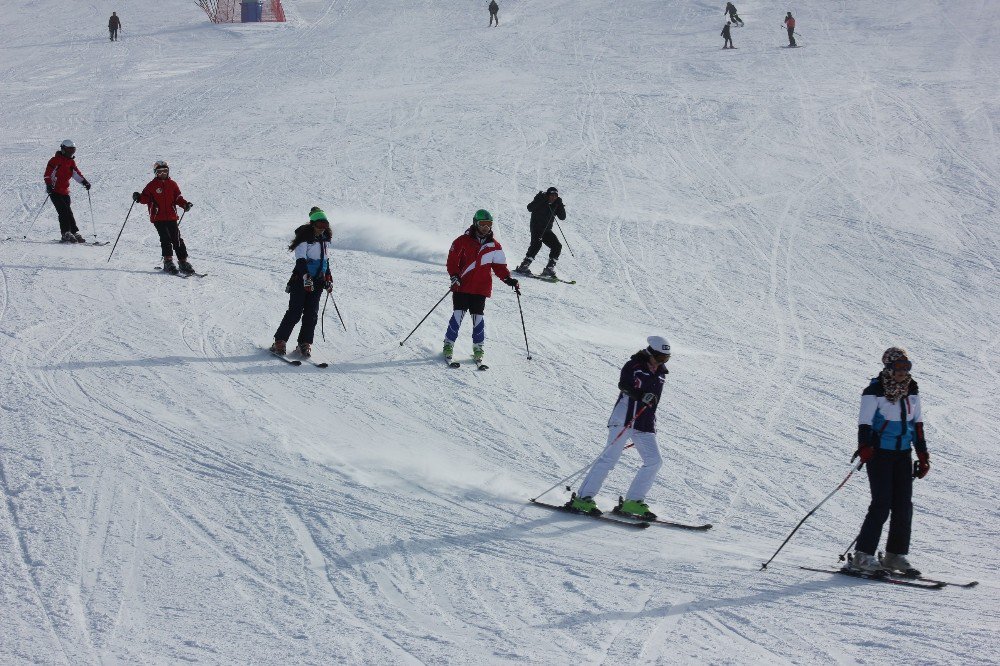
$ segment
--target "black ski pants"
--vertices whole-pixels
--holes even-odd
[[[490,12],[490,26],[492,26],[495,19],[497,27],[499,25],[499,21],[498,14],[495,12]]]
[[[158,233],[160,239],[162,256],[165,258],[174,256],[174,252],[176,249],[176,255],[179,261],[186,261],[188,254],[184,242],[180,235],[178,221],[156,221],[154,225]]]
[[[69,194],[63,195],[54,192],[50,194],[50,198],[57,212],[60,229],[60,233],[64,233],[68,232],[75,233],[79,232],[74,215],[71,209],[71,199]]]
[[[109,28],[110,34],[110,38],[113,42],[117,40],[117,36],[118,28]]]
[[[543,228],[532,227],[531,231],[532,239],[526,254],[527,257],[534,259],[544,243],[549,249],[549,260],[557,260],[561,254],[562,246],[557,236],[553,231],[551,223]]]
[[[904,555],[909,552],[912,516],[912,464],[910,451],[896,451],[879,449],[872,460],[866,464],[872,499],[857,542],[856,550],[875,555],[884,523],[888,518],[890,522],[886,552]]]
[[[724,46],[723,48],[727,48],[727,46],[730,48],[735,48],[733,45],[731,37],[725,37]]]
[[[793,47],[797,45],[794,38],[794,28],[788,26],[787,30],[789,42],[789,46]]]
[[[301,279],[292,279],[288,308],[274,335],[275,340],[288,341],[295,326],[302,320],[297,341],[301,343],[313,344],[315,326],[317,325],[320,299],[324,290],[317,286],[310,292],[306,292],[305,288]]]

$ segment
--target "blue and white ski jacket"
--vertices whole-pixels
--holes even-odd
[[[926,444],[924,440],[921,404],[917,383],[911,380],[907,396],[895,402],[890,402],[885,396],[885,391],[880,377],[875,377],[862,393],[858,425],[863,431],[867,425],[871,429],[870,440],[872,445],[884,450],[907,451],[912,447],[919,451],[926,451]]]
[[[662,365],[654,372],[649,370],[648,364],[650,356],[647,351],[641,350],[632,356],[621,370],[619,384],[620,393],[608,423],[608,427],[621,427],[632,421],[632,429],[641,432],[655,433],[656,410],[668,370]],[[635,418],[638,411],[642,409],[641,397],[650,392],[656,395],[656,401]]]

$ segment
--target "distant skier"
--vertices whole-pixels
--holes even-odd
[[[722,30],[721,34],[724,38],[724,45],[723,49],[734,48],[731,37],[731,22],[727,21],[725,25]]]
[[[82,184],[85,189],[90,191],[91,185],[77,167],[74,158],[76,147],[72,140],[66,139],[61,143],[60,148],[48,162],[43,177],[48,195],[57,211],[60,228],[62,242],[83,243],[87,240],[80,234],[71,207],[71,199],[69,191],[69,183],[71,178]]]
[[[169,177],[169,165],[161,159],[154,163],[154,177],[145,187],[142,192],[133,192],[132,200],[148,206],[150,219],[157,231],[160,239],[164,271],[174,274],[178,274],[178,267],[174,264],[173,257],[175,250],[180,264],[180,272],[193,273],[194,269],[188,260],[187,248],[180,234],[179,221],[176,208],[180,206],[186,213],[194,206],[184,198],[177,183]]]
[[[332,292],[332,276],[330,272],[327,247],[332,238],[328,219],[323,211],[316,206],[310,210],[309,223],[296,228],[294,238],[288,248],[295,253],[295,265],[286,289],[290,296],[287,310],[274,335],[274,342],[269,350],[281,356],[286,353],[286,344],[295,326],[301,321],[296,349],[302,357],[310,358],[322,291]]]
[[[499,24],[498,12],[499,7],[496,0],[491,0],[489,5],[490,19],[490,26],[493,26],[495,20],[495,24],[498,28]]]
[[[728,15],[731,22],[739,25],[739,27],[743,27],[744,23],[738,15],[736,7],[734,6],[732,2],[727,2],[724,14]]]
[[[655,433],[655,417],[667,370],[664,364],[670,359],[670,345],[662,336],[651,336],[647,339],[648,347],[634,354],[621,370],[618,385],[620,392],[608,423],[608,437],[606,447],[591,467],[579,488],[566,505],[570,509],[594,515],[602,514],[594,499],[608,475],[615,466],[630,438],[643,463],[623,499],[614,509],[615,513],[652,520],[656,518],[644,500],[662,464]]]
[[[117,35],[118,31],[121,27],[121,23],[119,18],[116,13],[117,12],[113,12],[109,20],[108,25],[110,36],[110,41],[117,41]]]
[[[527,210],[531,212],[530,222],[531,242],[524,259],[514,272],[531,275],[530,265],[544,242],[549,249],[549,256],[548,263],[541,273],[542,277],[557,278],[554,269],[561,252],[562,245],[553,230],[553,225],[556,218],[566,220],[566,211],[557,189],[554,185],[544,192],[539,191],[531,202],[527,206]]]
[[[796,47],[797,45],[794,37],[796,21],[789,10],[786,15],[784,22],[785,28],[786,26],[789,42],[789,47]]]
[[[858,448],[853,459],[859,458],[866,464],[872,498],[856,544],[856,550],[851,559],[851,567],[867,572],[886,569],[914,576],[920,575],[907,560],[911,535],[913,478],[923,478],[930,470],[929,455],[924,433],[921,402],[917,384],[911,377],[912,364],[903,348],[891,347],[882,356],[883,370],[862,392],[858,433]],[[890,522],[885,555],[880,562],[875,557],[883,526],[888,518]],[[911,446],[916,449],[917,463],[912,465]]]
[[[492,272],[505,283],[519,293],[519,282],[511,276],[502,247],[495,239],[492,230],[494,220],[488,211],[480,209],[474,214],[473,223],[462,235],[455,239],[450,248],[447,261],[447,269],[452,286],[453,313],[446,330],[442,355],[451,363],[460,327],[467,311],[472,314],[473,359],[478,365],[482,363],[484,356],[485,326],[484,312],[486,300],[492,293]]]

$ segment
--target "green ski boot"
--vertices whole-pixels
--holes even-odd
[[[445,340],[442,353],[445,358],[450,361],[452,359],[454,350],[454,343],[446,341]]]
[[[613,513],[619,514],[643,520],[656,520],[656,515],[650,511],[648,505],[641,500],[625,500],[619,496],[619,504],[613,509]]]
[[[473,360],[477,365],[482,363],[484,356],[484,350],[483,345],[479,344],[473,344]]]
[[[580,498],[574,492],[570,501],[564,505],[567,509],[578,512],[598,516],[603,513],[597,506],[595,501],[589,496]]]

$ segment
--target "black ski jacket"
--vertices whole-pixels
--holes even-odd
[[[566,220],[566,211],[561,198],[557,197],[554,203],[550,205],[548,201],[548,194],[540,190],[531,203],[527,204],[527,210],[531,212],[530,224],[533,237],[538,237],[550,230],[556,217],[562,220]]]

